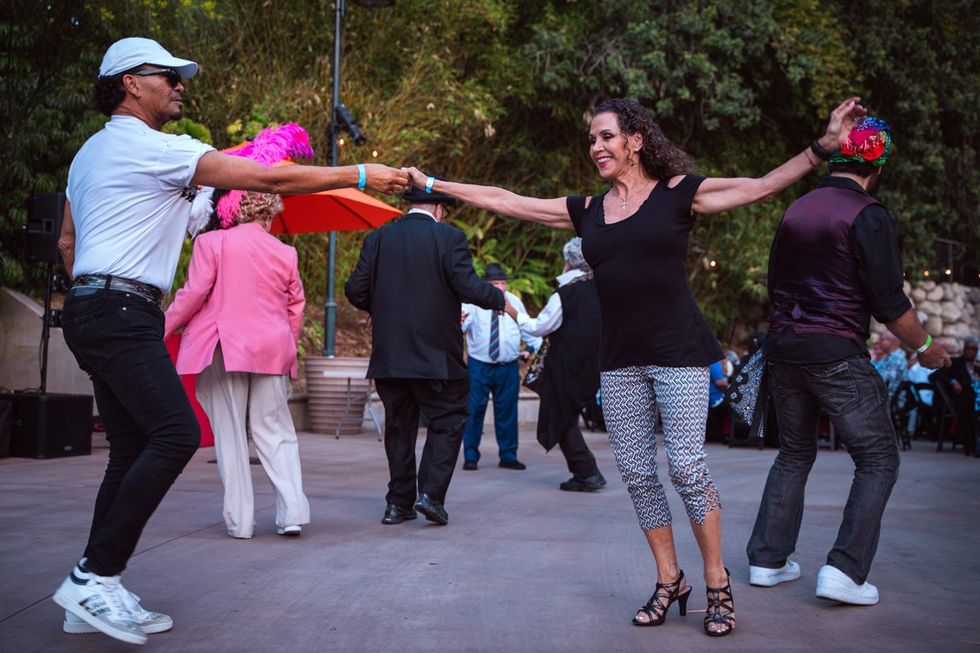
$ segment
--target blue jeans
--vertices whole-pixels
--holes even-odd
[[[99,575],[112,576],[122,572],[134,550],[145,525],[200,443],[200,433],[197,421],[163,341],[164,315],[157,306],[138,296],[121,291],[81,288],[71,290],[64,304],[63,329],[65,340],[81,367],[92,379],[95,397],[109,444],[109,460],[96,501],[88,544],[85,553],[87,569]]]
[[[463,438],[465,461],[478,461],[480,457],[479,447],[483,431],[483,423],[490,392],[493,396],[495,434],[498,445],[500,462],[517,461],[518,435],[517,411],[519,390],[519,369],[517,361],[500,364],[488,364],[471,357],[468,361],[470,392],[468,407],[468,415]]]
[[[855,465],[855,472],[836,541],[827,558],[827,563],[845,573],[858,584],[865,583],[877,548],[882,516],[898,473],[899,457],[894,429],[890,418],[886,387],[880,376],[862,355],[827,364],[805,365],[770,362],[768,369],[769,390],[775,404],[780,441],[780,450],[770,471],[753,531],[747,549],[750,565],[780,569],[795,549],[803,514],[805,484],[817,453],[816,432],[821,412],[827,413]]]

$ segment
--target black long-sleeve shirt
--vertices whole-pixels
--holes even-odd
[[[863,337],[867,339],[871,315],[881,323],[893,322],[912,307],[903,289],[904,280],[901,258],[894,221],[889,212],[881,204],[872,204],[865,208],[854,221],[848,238],[858,261],[858,274],[864,287],[866,304],[862,315]],[[861,354],[868,355],[865,341],[826,334],[796,334],[790,328],[778,333],[770,334],[765,345],[766,356],[772,360],[794,363],[828,363]],[[818,188],[842,188],[868,195],[858,183],[845,177],[826,176],[819,182]],[[779,247],[779,233],[777,229],[770,255],[770,272]],[[769,282],[770,294],[776,280],[770,277]]]

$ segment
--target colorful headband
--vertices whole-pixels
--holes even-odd
[[[864,118],[859,124],[854,127],[839,150],[835,151],[830,158],[830,163],[844,163],[853,162],[866,163],[879,167],[885,164],[890,153],[892,145],[891,131],[889,126],[883,119],[868,116]]]
[[[251,141],[238,149],[227,153],[229,155],[249,158],[268,168],[280,161],[299,157],[311,160],[314,153],[310,145],[308,133],[298,124],[290,123],[277,127],[270,127],[263,130]],[[247,193],[241,190],[231,190],[218,200],[216,210],[222,228],[226,229],[236,225]]]

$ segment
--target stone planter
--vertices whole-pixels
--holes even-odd
[[[308,401],[309,429],[317,433],[332,434],[338,437],[342,435],[355,435],[361,433],[365,403],[372,384],[366,377],[368,359],[351,357],[318,357],[310,356],[305,358]]]

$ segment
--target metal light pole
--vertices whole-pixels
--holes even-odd
[[[335,0],[335,21],[331,126],[329,130],[331,166],[337,166],[339,150],[337,141],[340,122],[338,110],[341,105],[340,94],[340,84],[342,49],[342,29],[346,0]],[[328,233],[328,266],[327,293],[325,307],[325,333],[324,356],[331,357],[335,356],[336,322],[335,275],[336,243],[336,232],[332,231]],[[381,7],[393,5],[395,0],[354,0],[357,4],[367,7]]]
[[[340,81],[342,46],[341,39],[345,0],[335,0],[335,23],[333,69],[333,86],[330,135],[330,156],[331,166],[336,167],[338,160],[337,128],[338,122],[337,110],[340,104]],[[331,357],[335,356],[336,318],[335,280],[336,236],[335,230],[328,233],[328,268],[327,291],[325,309],[325,333],[324,356]]]

